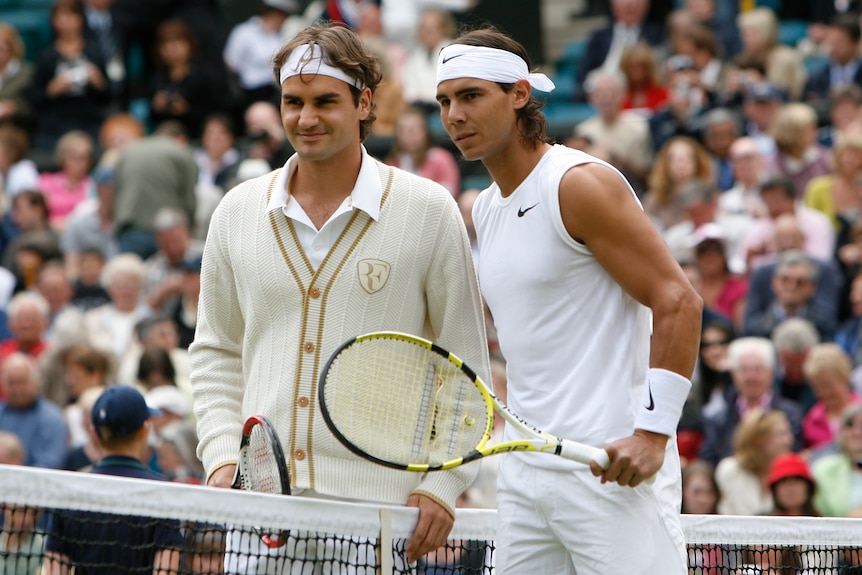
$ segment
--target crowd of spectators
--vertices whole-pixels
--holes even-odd
[[[233,25],[220,40],[218,14],[209,2],[136,2],[132,0],[56,0],[48,10],[54,39],[40,54],[25,54],[19,32],[0,21],[0,431],[18,434],[24,464],[77,470],[89,468],[101,456],[87,429],[88,408],[106,385],[135,385],[169,420],[156,422],[152,464],[172,479],[199,483],[186,349],[194,336],[203,239],[213,210],[231,186],[282,165],[292,152],[281,123],[270,57],[292,33],[321,15],[356,29],[382,58],[385,80],[377,97],[376,157],[442,183],[458,201],[474,243],[470,210],[478,190],[467,187],[461,165],[433,132],[435,56],[457,30],[454,11],[470,9],[476,1],[405,2],[261,0],[258,15]],[[680,0],[658,18],[649,0],[609,0],[610,20],[590,33],[576,73],[576,99],[590,104],[592,115],[576,125],[564,144],[587,151],[621,169],[705,302],[700,358],[678,436],[685,478],[685,513],[862,515],[862,398],[862,10],[858,2],[800,1],[776,9],[750,1]],[[801,503],[778,488],[789,478],[801,478],[811,493]],[[481,477],[464,504],[492,500],[493,482]],[[783,23],[804,18],[806,32],[791,42],[779,38]],[[489,318],[489,341],[493,359],[502,365]],[[505,386],[505,369],[496,372],[497,386]]]

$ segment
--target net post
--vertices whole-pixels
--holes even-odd
[[[393,557],[392,520],[391,511],[387,507],[382,506],[379,511],[380,523],[380,534],[377,547],[379,556],[378,561],[379,569],[378,573],[381,575],[390,575],[394,572]]]

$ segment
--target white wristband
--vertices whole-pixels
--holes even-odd
[[[647,373],[643,402],[638,409],[635,420],[635,428],[671,436],[675,434],[685,401],[688,397],[691,386],[691,382],[686,378],[674,372],[665,369],[655,368],[650,368]]]

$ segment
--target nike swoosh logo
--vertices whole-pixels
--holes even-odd
[[[649,405],[645,407],[648,411],[652,411],[655,409],[655,405],[651,391],[651,388],[648,383],[648,385]]]
[[[526,208],[519,208],[518,213],[518,217],[522,217],[530,210],[534,208],[538,205],[538,203],[531,206],[530,206]]]
[[[457,54],[443,59],[441,63],[444,64],[445,64],[449,61],[455,58],[463,56],[465,54]]]

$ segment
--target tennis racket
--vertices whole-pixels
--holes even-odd
[[[273,494],[290,495],[290,485],[289,474],[280,440],[273,425],[263,416],[252,416],[245,421],[240,445],[238,462],[231,488]],[[270,548],[282,547],[287,541],[289,532],[283,531],[277,534],[265,533],[257,529],[264,545]]]
[[[586,464],[593,460],[605,470],[610,463],[606,450],[553,436],[535,428],[505,406],[475,372],[450,352],[422,338],[397,332],[376,332],[355,337],[342,344],[330,357],[319,378],[319,403],[325,423],[343,445],[359,456],[392,468],[418,472],[449,469],[480,458],[513,451],[531,451],[552,454]],[[495,412],[522,434],[522,439],[489,445]]]

